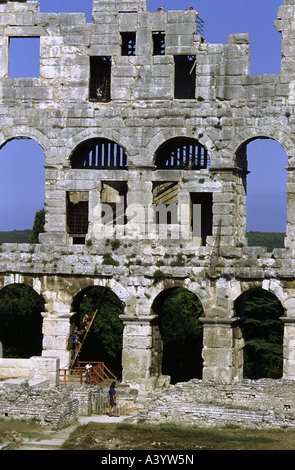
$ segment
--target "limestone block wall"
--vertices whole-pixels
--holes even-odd
[[[18,359],[0,358],[0,377],[8,379],[12,378],[16,378],[33,381],[39,379],[45,379],[50,387],[56,387],[59,383],[59,374],[60,362],[58,358],[51,358],[49,357],[45,358],[35,356],[28,359]]]
[[[145,396],[143,401],[140,396],[138,401],[145,405],[142,410],[125,420],[130,423],[177,423],[183,426],[188,425],[195,425],[205,427],[209,427],[229,425],[256,429],[261,428],[294,429],[293,381],[273,381],[269,380],[247,381],[237,384],[227,384],[217,381],[211,382],[192,380],[190,382],[180,383],[162,390],[155,391]]]
[[[71,396],[67,390],[49,389],[36,386],[31,386],[26,380],[17,379],[0,382],[0,415],[2,420],[19,420],[17,419],[29,420],[33,419],[39,421],[41,425],[48,426],[53,429],[61,429],[70,425],[77,421],[79,413],[79,401]]]
[[[0,91],[0,146],[15,138],[30,138],[38,142],[45,153],[45,230],[38,245],[2,245],[0,252],[0,289],[12,283],[25,283],[44,296],[42,358],[58,357],[62,368],[69,364],[71,354],[68,348],[75,295],[90,286],[105,286],[113,290],[124,303],[123,377],[125,381],[144,389],[166,380],[161,377],[161,350],[155,337],[153,302],[164,290],[181,286],[194,292],[201,301],[204,311],[203,378],[210,380],[218,378],[228,381],[241,379],[243,344],[234,307],[235,300],[248,289],[260,287],[274,293],[282,303],[284,310],[284,378],[295,379],[293,330],[295,317],[294,268],[295,225],[294,194],[295,143],[294,138],[294,51],[293,24],[295,16],[295,0],[283,0],[275,24],[282,37],[282,67],[280,75],[250,76],[250,43],[248,34],[229,34],[227,44],[210,44],[196,32],[195,14],[191,11],[148,12],[146,1],[109,1],[93,1],[93,18],[90,24],[82,13],[64,14],[40,13],[39,2],[23,1],[0,2]],[[274,139],[282,145],[288,156],[288,216],[284,249],[269,253],[261,247],[247,248],[246,225],[246,183],[247,165],[246,144],[257,138]],[[10,37],[40,37],[40,72],[38,77],[9,78]],[[195,170],[190,166],[161,168],[157,160],[160,149],[178,139],[189,139],[201,146],[209,156],[208,164]],[[92,139],[110,142],[123,149],[128,161],[128,165],[74,166],[72,158],[79,147]],[[179,232],[174,238],[177,223],[158,228],[151,224],[154,189],[164,183],[177,184],[178,216],[183,205],[184,217],[178,225]],[[212,196],[212,223],[201,245],[192,235],[190,213],[194,194]],[[102,225],[101,205],[104,200],[106,186],[119,194],[118,188],[123,187],[126,206],[124,225]],[[81,244],[76,244],[68,225],[68,195],[79,193],[77,200],[88,203],[88,228]],[[91,95],[91,59],[104,57],[108,63],[109,97],[101,101]],[[176,97],[177,59],[188,56],[192,59],[193,88],[191,97]],[[153,37],[160,34],[165,38],[165,54],[154,55]],[[130,55],[122,53],[125,34],[131,34],[135,53]],[[111,252],[107,240],[118,238],[119,247]],[[116,262],[105,264],[105,255],[109,255]],[[183,258],[182,267],[177,265],[177,255]],[[160,266],[161,276],[155,279]]]

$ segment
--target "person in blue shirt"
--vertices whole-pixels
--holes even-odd
[[[116,409],[116,392],[115,387],[116,383],[114,382],[112,382],[112,383],[109,390],[110,401],[110,405],[109,416],[111,416],[112,408],[114,411],[114,416],[117,416]]]

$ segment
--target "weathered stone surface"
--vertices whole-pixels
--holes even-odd
[[[161,377],[161,344],[154,327],[159,317],[153,304],[164,290],[181,287],[191,290],[201,300],[204,310],[203,379],[228,381],[242,379],[242,357],[243,344],[234,307],[236,299],[244,292],[254,287],[261,287],[275,294],[284,307],[284,378],[295,379],[294,341],[295,295],[294,261],[295,257],[294,163],[295,147],[294,134],[295,74],[294,0],[286,0],[279,9],[276,27],[282,34],[282,66],[280,75],[249,76],[250,47],[248,34],[229,34],[228,44],[210,44],[196,32],[195,13],[191,11],[147,12],[147,1],[93,1],[93,22],[87,24],[84,14],[56,14],[40,13],[39,2],[17,1],[0,2],[0,91],[1,146],[15,138],[31,138],[39,143],[45,154],[46,220],[44,233],[40,235],[40,244],[2,244],[0,252],[0,289],[12,283],[25,283],[44,296],[43,329],[43,358],[57,357],[62,368],[68,366],[71,355],[69,348],[73,299],[84,289],[91,286],[105,286],[113,290],[124,303],[123,379],[143,391],[167,380]],[[277,140],[288,153],[288,215],[285,248],[268,253],[265,247],[247,247],[245,178],[247,169],[246,144],[257,137]],[[40,36],[40,73],[38,77],[9,78],[9,36]],[[179,138],[191,139],[209,153],[210,165],[197,169],[189,167],[157,168],[157,156],[159,149]],[[126,153],[128,166],[74,167],[72,157],[79,146],[92,139],[108,140]],[[94,57],[111,57],[110,99],[100,101],[90,96],[90,59]],[[178,222],[155,224],[155,190],[164,183],[177,187],[176,196],[165,187],[166,204],[177,201]],[[195,79],[192,97],[175,97],[175,73],[177,57],[188,55],[193,59],[189,72]],[[206,234],[192,233],[192,205],[209,194],[212,198],[212,212]],[[69,205],[88,203],[87,230],[77,234],[69,229]],[[103,224],[102,204],[106,200],[115,205],[123,192],[125,220],[123,224]],[[121,33],[133,33],[135,38],[135,55],[123,55]],[[154,55],[154,36],[160,33],[165,36],[165,54]],[[110,241],[120,241],[116,248],[111,248]]]

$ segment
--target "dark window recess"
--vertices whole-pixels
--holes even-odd
[[[111,56],[100,57],[96,57],[92,56],[94,57],[90,57],[90,73],[89,96],[90,100],[101,101],[110,101],[111,97],[110,89],[111,85]]]
[[[102,213],[101,215],[103,224],[110,226],[121,225],[125,225],[127,222],[126,212],[127,206],[127,193],[128,189],[127,182],[121,182],[117,181],[115,182],[111,182],[103,183],[101,195],[102,209]]]
[[[153,189],[154,218],[153,223],[162,225],[169,224],[178,224],[178,196],[180,189],[178,182],[162,182],[160,183],[155,183]]]
[[[213,211],[213,200],[212,193],[191,193],[192,216],[191,220],[192,226],[192,236],[201,236],[202,240],[202,245],[205,246],[206,244],[206,237],[212,235]],[[194,218],[197,216],[195,215],[200,213],[194,210],[194,205],[201,205],[201,215],[200,220]]]
[[[67,192],[67,227],[68,233],[76,236],[83,235],[87,234],[88,230],[88,193],[84,192]],[[79,238],[78,236],[74,238]]]
[[[152,36],[153,38],[153,55],[164,55],[165,53],[165,34],[163,33],[158,32],[154,32]]]
[[[71,165],[73,169],[124,169],[128,164],[127,156],[123,148],[114,142],[106,139],[91,139],[80,144],[74,151],[71,158]]]
[[[124,57],[125,56],[135,55],[136,45],[136,33],[131,32],[127,32],[125,33],[121,33],[122,44],[121,49],[121,53]]]
[[[196,73],[196,56],[188,56],[180,55],[178,56],[174,56],[175,68],[175,74],[174,97],[177,99],[195,99]]]
[[[156,155],[155,163],[158,169],[189,169],[196,170],[209,168],[210,164],[210,159],[207,150],[199,142],[194,139],[186,138],[176,138],[168,141],[159,148]]]

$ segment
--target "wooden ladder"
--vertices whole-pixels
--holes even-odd
[[[99,303],[96,309],[93,314],[89,325],[85,332],[85,333],[81,342],[76,350],[74,355],[70,363],[70,364],[69,368],[72,369],[73,368],[79,354],[87,337],[89,331],[101,306],[104,297],[105,297],[107,290],[107,288],[105,288],[103,293],[99,301]]]

